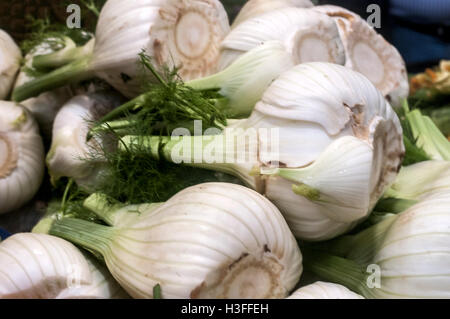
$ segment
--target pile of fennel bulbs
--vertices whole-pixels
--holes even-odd
[[[40,43],[22,59],[22,52],[7,34],[0,32],[0,98],[23,102],[0,101],[0,214],[11,213],[30,202],[46,176],[58,198],[58,211],[48,208],[48,213],[29,233],[17,233],[0,243],[0,298],[64,299],[75,298],[258,298],[305,299],[422,298],[450,298],[448,215],[450,211],[450,145],[429,118],[403,104],[405,113],[400,117],[396,114],[409,90],[404,63],[399,53],[358,15],[337,6],[314,6],[310,0],[249,0],[230,27],[226,12],[219,0],[108,0],[101,11],[94,37],[81,47],[68,37],[55,38],[59,46],[55,47]],[[197,183],[160,202],[111,197],[103,178],[117,175],[147,174],[146,169],[162,162],[185,165],[187,175],[193,167],[234,175],[243,185],[214,181]],[[129,173],[111,165],[103,154],[126,154],[149,165]],[[191,137],[191,123],[165,122],[170,112],[190,121],[209,119],[216,126]],[[379,287],[369,286],[368,266],[380,268]],[[304,269],[318,277],[315,282],[305,285],[303,276]],[[107,91],[92,84],[85,90],[86,81],[106,81]],[[182,136],[164,131],[169,127],[184,129]],[[148,113],[161,123],[145,123]],[[401,166],[405,154],[413,165]],[[250,133],[243,143],[234,142]]]
[[[298,65],[283,73],[271,84],[255,107],[249,118],[233,121],[222,133],[212,136],[124,136],[118,146],[124,150],[139,146],[147,148],[150,156],[170,161],[229,173],[240,178],[250,187],[263,194],[278,206],[297,238],[312,241],[326,240],[342,234],[367,217],[387,186],[393,181],[400,167],[404,152],[401,127],[398,117],[379,91],[361,74],[339,65],[320,62],[313,62]],[[242,141],[234,142],[238,136],[247,136]],[[278,134],[268,133],[268,129],[274,130]]]
[[[152,57],[161,68],[165,65],[178,68],[179,74],[186,80],[210,74],[214,71],[215,64],[218,58],[220,42],[228,32],[230,28],[226,12],[219,0],[135,0],[131,1],[115,0],[107,0],[100,13],[97,24],[93,51],[89,54],[84,54],[76,51],[68,64],[62,66],[15,89],[13,93],[13,100],[21,101],[49,90],[96,76],[104,80],[127,97],[132,97],[139,93],[140,85],[140,75],[138,63],[138,55],[143,49]],[[50,56],[47,60],[51,61],[54,56]],[[149,81],[155,80],[148,76]]]
[[[183,190],[164,203],[157,205],[123,206],[115,209],[110,205],[111,201],[100,194],[94,194],[86,200],[85,205],[112,226],[105,226],[73,218],[48,218],[40,222],[34,231],[44,232],[64,238],[101,254],[112,275],[133,298],[153,298],[153,287],[161,283],[162,298],[284,298],[295,286],[302,272],[302,256],[295,239],[277,208],[261,195],[243,186],[224,183],[207,183],[197,185]]]

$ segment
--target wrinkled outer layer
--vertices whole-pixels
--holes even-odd
[[[397,49],[389,43],[372,27],[363,19],[358,15],[341,7],[329,5],[320,6],[314,7],[313,10],[327,14],[335,19],[343,43],[345,48],[346,57],[346,61],[345,65],[365,75],[385,96],[392,106],[397,107],[401,106],[403,99],[407,98],[409,91],[409,83],[405,63]]]
[[[278,10],[272,11],[245,21],[232,30],[226,37],[221,44],[221,51],[220,60],[218,65],[219,69],[223,69],[232,63],[239,56],[266,41],[273,40],[281,41],[286,47],[289,53],[293,56],[296,63],[319,61],[329,62],[341,64],[345,64],[345,55],[343,46],[339,36],[338,29],[333,20],[325,14],[319,13],[308,9],[296,8],[284,8]]]

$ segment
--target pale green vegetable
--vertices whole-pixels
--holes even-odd
[[[114,279],[96,261],[88,259],[72,244],[60,238],[44,234],[20,233],[8,238],[0,244],[0,299],[46,299],[99,298],[126,298],[127,296]]]
[[[110,272],[127,292],[134,298],[153,298],[154,287],[160,283],[162,298],[284,298],[298,281],[302,271],[302,256],[298,246],[283,217],[273,204],[258,193],[239,185],[223,183],[208,183],[194,186],[183,190],[161,205],[144,207],[131,207],[129,213],[136,218],[114,219],[115,208],[105,210],[110,204],[102,202],[102,196],[95,195],[87,201],[87,206],[104,219],[117,224],[112,227],[99,225],[82,220],[67,218],[41,221],[40,230],[66,239],[100,253],[104,258]]]
[[[149,137],[125,136],[119,146],[140,146],[150,150],[152,156],[174,162],[226,172],[237,176],[254,189],[268,197],[281,210],[297,238],[308,240],[322,240],[331,238],[343,233],[367,216],[388,185],[393,181],[399,169],[404,153],[402,130],[398,117],[378,90],[364,76],[345,67],[334,64],[316,62],[301,64],[280,75],[266,91],[250,117],[244,120],[233,121],[222,134],[198,136]]]
[[[412,132],[412,134],[416,141],[416,145],[421,148],[434,160],[443,160],[450,161],[450,142],[442,133],[430,118],[421,114],[420,110],[416,109],[405,114]]]
[[[22,57],[21,51],[17,45],[11,37],[7,33],[0,29],[0,95],[0,101],[8,97],[9,97],[10,91],[13,85],[15,78],[20,66],[20,61]]]
[[[220,58],[218,66],[220,70],[224,69],[244,53],[267,41],[275,40],[279,41],[284,45],[296,64],[307,62],[318,61],[328,62],[341,64],[345,64],[345,57],[344,50],[337,27],[332,18],[328,17],[327,15],[306,9],[291,7],[293,8],[284,8],[266,13],[244,21],[234,28],[225,38],[222,42],[220,48]]]
[[[116,94],[98,93],[91,93],[83,95],[75,96],[64,105],[59,111],[54,121],[51,147],[47,155],[46,162],[53,185],[62,177],[66,177],[73,178],[80,187],[87,189],[91,188],[99,179],[102,171],[100,158],[97,164],[87,160],[92,157],[98,158],[96,154],[100,154],[103,148],[107,147],[107,140],[94,139],[88,142],[86,140],[86,136],[93,121],[97,120],[120,104],[121,100]]]
[[[151,56],[158,67],[166,66],[170,68],[177,67],[180,75],[185,81],[214,73],[218,57],[220,43],[230,29],[227,14],[219,0],[136,0],[132,1],[114,0],[108,0],[101,10],[96,29],[95,44],[92,54],[83,56],[68,64],[33,81],[29,82],[14,90],[13,97],[18,102],[49,90],[96,76],[104,80],[127,97],[134,97],[140,92],[142,81],[138,54],[144,50]],[[150,81],[156,80],[148,76]]]
[[[305,257],[305,268],[313,271],[323,279],[344,285],[350,289],[368,298],[450,298],[450,232],[450,194],[448,190],[434,192],[422,201],[403,212],[386,219],[356,235],[347,236],[330,243],[328,247],[329,251],[343,257],[334,256],[318,252],[308,252]]]
[[[143,214],[148,214],[163,204],[164,203],[148,203],[132,205],[114,202],[104,194],[98,193],[94,193],[87,198],[84,202],[84,207],[94,212],[107,224],[111,226],[125,227],[132,224],[138,218]]]
[[[223,98],[218,102],[217,106],[225,111],[228,117],[237,118],[248,117],[251,113],[254,107],[270,84],[282,73],[290,69],[295,65],[291,55],[287,53],[285,46],[280,41],[267,41],[244,54],[234,61],[230,66],[219,72],[210,76],[190,81],[185,84],[197,90],[201,90],[216,89]]]
[[[15,103],[11,102],[0,101],[0,214],[10,212],[20,207],[30,200],[35,195],[39,188],[43,179],[44,171],[44,148],[37,124],[30,113],[23,107]]]
[[[394,182],[386,192],[384,196],[388,198],[390,197],[395,198],[411,200],[421,200],[433,193],[444,190],[450,190],[450,161],[435,161],[426,161],[405,167],[402,167],[397,177]]]
[[[364,299],[364,297],[353,292],[344,286],[332,283],[319,281],[314,283],[300,288],[290,295],[287,299]]]
[[[51,37],[46,39],[36,47],[30,51],[32,58],[31,56],[29,67],[31,67],[40,70],[51,69],[60,67],[92,54],[95,44],[95,39],[92,34],[87,33],[83,35],[91,38],[86,44],[79,46],[71,39],[69,37],[65,36],[58,38],[53,38]]]
[[[266,89],[281,73],[293,67],[294,63],[291,56],[286,52],[286,48],[278,41],[268,41],[247,52],[234,61],[230,66],[215,74],[186,82],[185,86],[193,89],[198,92],[214,91],[218,93],[218,97],[212,100],[212,107],[216,107],[228,117],[239,118],[248,117]],[[122,105],[102,119],[102,123],[108,121],[126,113],[126,111],[144,109],[154,105],[146,105],[154,101],[154,89],[149,91]],[[117,123],[111,122],[106,125],[96,127],[93,131],[111,128],[125,124],[119,120]]]

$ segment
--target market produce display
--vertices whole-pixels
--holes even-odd
[[[57,56],[58,60],[64,59],[72,62],[46,75],[25,84],[15,89],[13,93],[14,100],[21,101],[39,94],[45,91],[74,82],[98,76],[125,95],[131,97],[139,91],[140,84],[137,80],[139,76],[139,69],[136,60],[137,54],[143,49],[147,49],[157,61],[159,65],[166,65],[179,68],[179,72],[186,80],[200,76],[213,73],[215,64],[218,58],[218,49],[221,41],[229,30],[228,16],[219,0],[195,1],[180,1],[176,0],[158,1],[132,1],[110,0],[105,3],[99,17],[95,37],[95,44],[91,54],[86,54],[84,50],[68,50],[61,56]],[[54,65],[55,53],[34,65],[38,68],[50,67]],[[88,41],[87,46],[93,45]]]
[[[20,44],[0,29],[0,299],[121,299],[126,298],[165,299],[263,299],[450,298],[450,124],[450,61],[445,61],[419,74],[409,76],[400,53],[358,14],[337,6],[314,6],[310,0],[249,0],[232,22],[219,0],[107,0],[101,9],[89,1],[88,8],[99,17],[95,30],[68,30],[44,20],[33,21],[34,31]],[[16,231],[2,224],[2,216],[14,217],[22,207],[46,211]]]
[[[208,163],[212,159],[206,158],[201,162],[185,156],[181,159],[173,155],[173,147],[180,147],[178,143],[170,143],[170,137],[149,136],[145,137],[124,136],[119,147],[148,147],[149,154],[177,162],[184,161],[192,165],[227,172],[242,178],[245,183],[265,195],[280,208],[294,233],[299,239],[320,240],[332,238],[350,229],[359,220],[365,218],[385,188],[394,178],[404,153],[401,126],[396,114],[376,88],[363,76],[347,68],[335,64],[319,63],[305,63],[297,66],[279,76],[265,92],[248,119],[235,121],[213,140],[208,136],[203,137],[203,149],[195,149],[197,136],[183,137],[182,146],[194,147],[193,152],[181,151],[191,157],[212,148],[228,157],[237,158],[233,163]],[[279,140],[272,140],[271,135],[259,134],[256,147],[245,144],[238,145],[231,151],[226,141],[233,140],[232,136],[248,130],[260,130],[265,128],[276,128],[279,132]],[[250,159],[243,164],[237,161],[239,154],[245,154]],[[271,168],[276,161],[284,164],[282,168]],[[274,149],[278,148],[277,154],[260,151]],[[161,149],[161,155],[156,151]]]

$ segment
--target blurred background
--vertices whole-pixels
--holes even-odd
[[[429,66],[435,65],[442,59],[450,59],[450,0],[312,0],[316,4],[332,4],[341,6],[353,11],[366,18],[372,13],[367,13],[367,7],[371,4],[379,4],[381,11],[381,28],[377,30],[381,34],[399,50],[406,62],[410,72],[419,72]],[[67,16],[65,10],[67,5],[71,3],[81,4],[82,0],[0,0],[0,28],[7,30],[19,41],[25,38],[30,31],[30,25],[26,17],[31,16],[39,18],[49,17],[52,22],[57,21],[63,23]],[[221,0],[229,14],[231,22],[246,1],[242,0]],[[95,16],[90,10],[82,10],[83,16],[82,22],[84,28],[94,29]],[[106,0],[91,0],[101,6]]]

